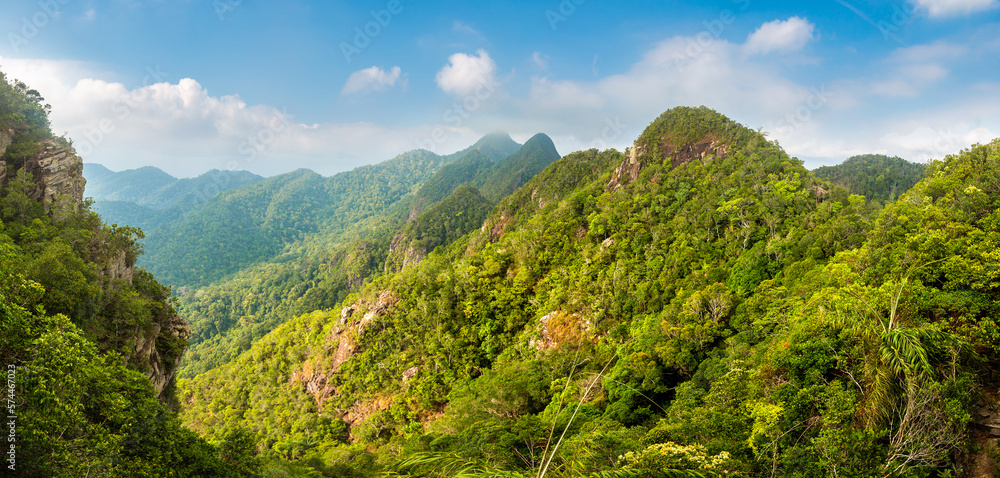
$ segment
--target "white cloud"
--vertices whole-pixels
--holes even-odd
[[[532,55],[532,61],[535,65],[537,67],[542,70],[546,70],[548,67],[548,55],[542,54],[541,52],[535,51]]]
[[[931,17],[945,17],[966,15],[983,11],[995,8],[1000,4],[995,0],[914,0],[915,5],[920,8],[926,10]]]
[[[902,63],[912,63],[951,59],[965,55],[968,51],[968,47],[942,41],[936,41],[932,43],[900,48],[894,51],[887,59],[889,62]]]
[[[436,75],[436,82],[443,91],[458,95],[466,95],[471,94],[482,85],[490,83],[495,77],[497,67],[495,63],[485,50],[479,49],[476,56],[459,53],[454,54],[449,57],[449,64],[442,68]]]
[[[388,72],[376,66],[357,71],[351,74],[341,91],[342,95],[362,93],[368,93],[374,91],[383,91],[394,86],[400,80],[401,74],[401,68],[397,66],[392,67]]]
[[[811,89],[796,84],[780,76],[775,68],[759,63],[741,54],[741,47],[722,40],[703,41],[690,37],[677,37],[659,42],[625,73],[605,77],[593,82],[573,81],[554,81],[547,78],[533,77],[529,95],[517,103],[522,118],[530,118],[554,138],[563,138],[559,144],[560,151],[597,146],[623,148],[629,145],[649,122],[667,109],[681,105],[705,105],[755,128],[779,119],[809,99]]]
[[[181,177],[198,175],[210,169],[246,169],[260,174],[271,175],[305,167],[323,174],[331,174],[388,159],[418,146],[417,140],[428,137],[430,128],[424,125],[392,127],[363,122],[343,123],[301,124],[279,109],[266,105],[249,105],[237,95],[214,96],[195,80],[187,78],[174,82],[163,81],[135,88],[99,79],[102,74],[92,72],[85,64],[61,61],[0,58],[0,64],[9,77],[21,79],[38,90],[53,107],[51,117],[53,133],[68,134],[84,161],[100,163],[116,171],[151,165]],[[447,143],[439,145],[438,151],[446,152],[459,149],[479,139],[467,128],[452,132]]]
[[[801,50],[808,41],[812,40],[815,26],[805,19],[796,16],[784,21],[776,20],[765,23],[755,31],[749,35],[744,46],[744,51],[748,54],[765,54],[775,51],[782,53],[788,53]]]
[[[884,78],[873,80],[870,86],[870,92],[876,95],[890,97],[917,97],[930,86],[943,80],[949,76],[950,70],[942,64],[963,58],[966,54],[968,49],[960,45],[938,41],[929,44],[919,45],[897,49],[890,54],[883,63],[887,66]]]
[[[791,80],[779,66],[785,61],[781,57],[747,55],[744,46],[717,39],[696,36],[668,38],[652,47],[628,71],[593,81],[567,81],[533,76],[529,94],[516,102],[522,127],[548,132],[562,153],[593,147],[628,147],[650,121],[665,110],[680,105],[706,105],[753,129],[761,128],[793,155],[804,159],[808,167],[839,162],[852,155],[867,153],[894,154],[915,162],[954,153],[975,142],[984,142],[1000,132],[1000,122],[994,112],[1000,109],[1000,84],[984,83],[977,86],[955,85],[950,70],[977,61],[966,54],[970,47],[939,42],[898,49],[881,60],[872,61],[861,78],[828,77],[825,84],[801,84]],[[899,102],[900,95],[916,98]],[[985,71],[980,78],[993,81]],[[967,84],[975,78],[962,78]]]

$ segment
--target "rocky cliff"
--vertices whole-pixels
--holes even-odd
[[[40,142],[38,153],[24,162],[22,169],[31,175],[34,182],[34,190],[29,187],[28,195],[34,200],[42,203],[48,215],[57,216],[78,211],[83,202],[86,182],[83,176],[83,161],[69,142],[63,138],[53,137]],[[124,353],[126,363],[131,364],[145,373],[162,399],[167,399],[162,394],[177,373],[181,356],[191,333],[189,323],[168,308],[145,327],[138,327],[132,332],[126,333],[130,352]],[[104,287],[117,288],[123,283],[132,284],[137,273],[135,267],[136,254],[99,231],[95,231],[87,260],[93,263]],[[0,130],[0,159],[5,154],[14,137],[14,132]],[[15,173],[4,161],[0,161],[0,187]],[[105,337],[94,337],[99,344],[105,342]]]
[[[54,204],[61,203],[75,210],[82,204],[86,181],[83,177],[83,160],[77,155],[75,150],[66,139],[56,137],[43,140],[39,145],[39,153],[25,162],[23,169],[32,175],[36,185],[32,198],[43,203],[48,212]],[[13,131],[0,131],[0,158],[5,153],[13,138]],[[6,181],[9,171],[5,162],[0,161],[0,184]]]
[[[83,176],[83,161],[76,153],[75,149],[64,138],[51,138],[40,143],[40,151],[37,155],[26,162],[24,167],[26,171],[32,174],[37,187],[34,199],[44,203],[47,211],[55,202],[66,201],[75,211],[82,203],[86,182]]]
[[[8,130],[0,130],[0,158],[2,158],[6,151],[13,141],[14,133]],[[0,161],[0,185],[4,184],[6,177],[6,164],[4,161]]]

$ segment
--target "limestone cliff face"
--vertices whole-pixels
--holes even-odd
[[[0,130],[0,157],[2,157],[12,142],[14,136],[13,131],[7,130]],[[0,160],[0,185],[4,184],[6,177],[6,163]]]
[[[82,203],[86,182],[83,176],[83,160],[76,153],[75,149],[64,138],[51,138],[40,143],[40,152],[34,157],[25,162],[24,170],[32,174],[37,186],[34,199],[43,202],[47,211],[57,201],[64,201],[75,211]]]
[[[36,185],[35,189],[31,195],[32,199],[43,203],[46,211],[50,212],[53,205],[58,204],[75,211],[82,203],[86,181],[83,177],[83,160],[76,153],[68,141],[62,138],[54,137],[43,141],[39,144],[40,152],[25,162],[23,169],[32,175]],[[13,130],[0,131],[0,157],[2,157],[14,138]],[[6,182],[9,173],[7,164],[0,160],[0,185]]]
[[[165,321],[155,324],[153,328],[146,333],[138,335],[132,360],[137,360],[146,367],[146,374],[160,398],[165,398],[161,395],[167,385],[176,375],[179,368],[180,356],[183,350],[175,350],[161,353],[157,346],[157,341],[163,341],[175,343],[182,340],[186,340],[191,334],[192,330],[190,326],[183,318],[175,314]]]
[[[35,185],[34,191],[28,191],[31,198],[43,204],[47,213],[54,216],[79,209],[83,201],[86,182],[83,176],[83,161],[68,141],[62,138],[50,138],[39,143],[39,153],[24,162],[23,169],[32,175]],[[177,373],[184,345],[191,332],[189,324],[177,314],[171,312],[155,319],[155,323],[144,328],[138,328],[130,335],[129,346],[131,353],[125,353],[125,361],[144,371],[162,400],[164,390]],[[123,250],[115,250],[114,246],[95,238],[92,255],[88,260],[95,262],[98,274],[112,287],[121,280],[131,284],[136,273],[134,256]],[[13,131],[0,131],[0,158],[12,142],[14,135]],[[0,160],[0,185],[4,184],[11,172],[4,162]]]
[[[658,146],[663,155],[663,160],[669,160],[674,168],[697,160],[704,161],[712,157],[725,158],[729,152],[730,146],[711,135],[708,135],[699,140],[688,144],[674,143],[667,141],[660,142]],[[610,191],[614,191],[627,186],[638,179],[640,171],[650,160],[661,161],[657,158],[647,158],[648,148],[637,140],[627,152],[623,161],[612,176],[606,189]]]

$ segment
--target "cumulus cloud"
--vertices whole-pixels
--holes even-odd
[[[237,95],[213,95],[196,80],[185,78],[174,81],[149,81],[147,86],[128,87],[121,83],[102,80],[84,64],[73,62],[0,58],[0,64],[9,77],[21,79],[39,91],[53,107],[51,118],[53,131],[57,134],[66,133],[85,162],[101,163],[115,171],[153,165],[179,177],[195,176],[211,169],[243,169],[267,176],[305,167],[326,175],[387,159],[418,147],[417,139],[429,136],[429,127],[424,125],[393,127],[364,122],[303,124],[284,111],[269,105],[250,105]],[[475,141],[473,132],[455,131],[449,143],[440,145],[440,150],[459,149]]]
[[[966,15],[983,11],[995,8],[1000,4],[997,0],[914,0],[915,5],[919,8],[926,10],[931,17],[946,17]]]
[[[800,84],[778,69],[780,57],[746,54],[746,46],[705,36],[679,36],[656,43],[628,71],[591,81],[532,78],[530,93],[516,103],[525,126],[548,132],[562,152],[593,147],[628,147],[654,117],[674,106],[708,106],[752,128],[761,128],[793,155],[802,158],[809,167],[840,162],[849,156],[865,153],[893,154],[916,162],[953,153],[975,142],[984,142],[1000,131],[995,111],[1000,108],[1000,85],[984,74],[979,86],[957,88],[951,81],[950,69],[973,61],[969,46],[938,42],[898,49],[872,64],[861,77],[831,77],[824,83]],[[898,96],[918,97],[920,102],[909,100],[901,108]]]
[[[595,81],[557,81],[542,77],[533,78],[528,96],[518,102],[522,117],[547,123],[546,133],[561,138],[560,151],[594,147],[626,148],[650,121],[668,108],[681,105],[706,105],[755,128],[781,118],[807,101],[811,93],[809,88],[798,85],[780,76],[777,69],[741,54],[741,46],[724,41],[699,37],[674,37],[660,42],[649,50],[626,72],[601,78]]]
[[[361,93],[368,93],[374,91],[383,91],[394,86],[400,80],[401,74],[401,68],[397,66],[392,67],[388,72],[376,66],[360,70],[351,74],[341,91],[342,95],[356,94]]]
[[[497,69],[496,64],[485,50],[480,49],[475,56],[462,53],[453,54],[449,58],[449,64],[442,68],[436,75],[436,82],[443,91],[458,95],[465,95],[472,94],[479,86],[493,82]]]
[[[788,53],[801,50],[808,41],[812,40],[815,26],[807,20],[796,16],[783,21],[775,20],[764,24],[748,36],[743,50],[748,54],[766,54],[772,52]]]

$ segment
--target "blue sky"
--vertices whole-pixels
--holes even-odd
[[[444,154],[463,148],[490,131],[505,130],[521,142],[540,131],[551,136],[562,154],[593,147],[625,149],[655,116],[677,105],[707,105],[755,129],[760,127],[810,167],[836,163],[853,154],[878,152],[924,162],[1000,135],[1000,0],[951,0],[774,2],[761,0],[720,0],[712,2],[557,0],[536,2],[292,1],[230,0],[40,0],[7,3],[0,15],[0,69],[40,90],[53,107],[53,130],[70,135],[84,159],[119,170],[152,164],[178,176],[193,176],[210,169],[247,169],[267,176],[304,167],[328,174],[387,159],[418,146]]]

